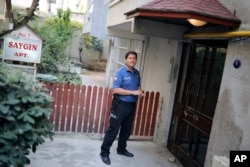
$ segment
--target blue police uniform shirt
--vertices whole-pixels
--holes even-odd
[[[138,70],[134,68],[133,67],[133,72],[129,71],[126,66],[122,66],[124,67],[119,68],[115,74],[113,84],[113,88],[122,88],[128,90],[138,90],[138,89],[140,86],[140,75]],[[117,95],[119,99],[125,102],[136,102],[137,100],[137,96],[133,95]]]

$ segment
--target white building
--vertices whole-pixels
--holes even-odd
[[[187,167],[211,166],[214,155],[229,157],[230,150],[250,150],[250,134],[248,129],[250,120],[250,108],[249,104],[250,84],[249,74],[250,62],[249,54],[250,44],[250,25],[249,10],[250,2],[246,1],[222,0],[208,0],[204,1],[196,0],[183,0],[179,1],[171,0],[110,0],[106,27],[108,36],[112,36],[109,64],[107,68],[108,76],[107,80],[111,82],[114,71],[124,63],[124,54],[129,50],[135,50],[139,54],[137,67],[142,75],[142,87],[146,90],[160,91],[162,100],[158,116],[155,138],[156,143],[164,146],[168,149]],[[186,20],[191,18],[205,21],[205,25],[198,27],[192,25]]]

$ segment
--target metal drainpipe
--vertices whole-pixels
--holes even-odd
[[[218,33],[196,33],[184,34],[184,38],[193,38],[197,39],[201,38],[199,39],[210,38],[214,39],[221,38],[229,38],[246,37],[250,37],[250,31],[230,31],[232,32]]]

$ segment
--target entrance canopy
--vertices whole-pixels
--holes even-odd
[[[187,19],[194,19],[201,20],[207,23],[205,26],[212,26],[216,25],[223,26],[231,28],[238,28],[241,22],[237,16],[236,16],[224,6],[217,0],[156,0],[149,3],[125,13],[127,19],[132,18],[143,18],[180,25],[191,26]]]

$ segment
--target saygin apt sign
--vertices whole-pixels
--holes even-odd
[[[40,63],[41,54],[42,46],[42,38],[33,31],[29,26],[25,25],[14,30],[4,36],[4,40],[3,57],[6,60],[12,60],[26,62],[36,63]]]

